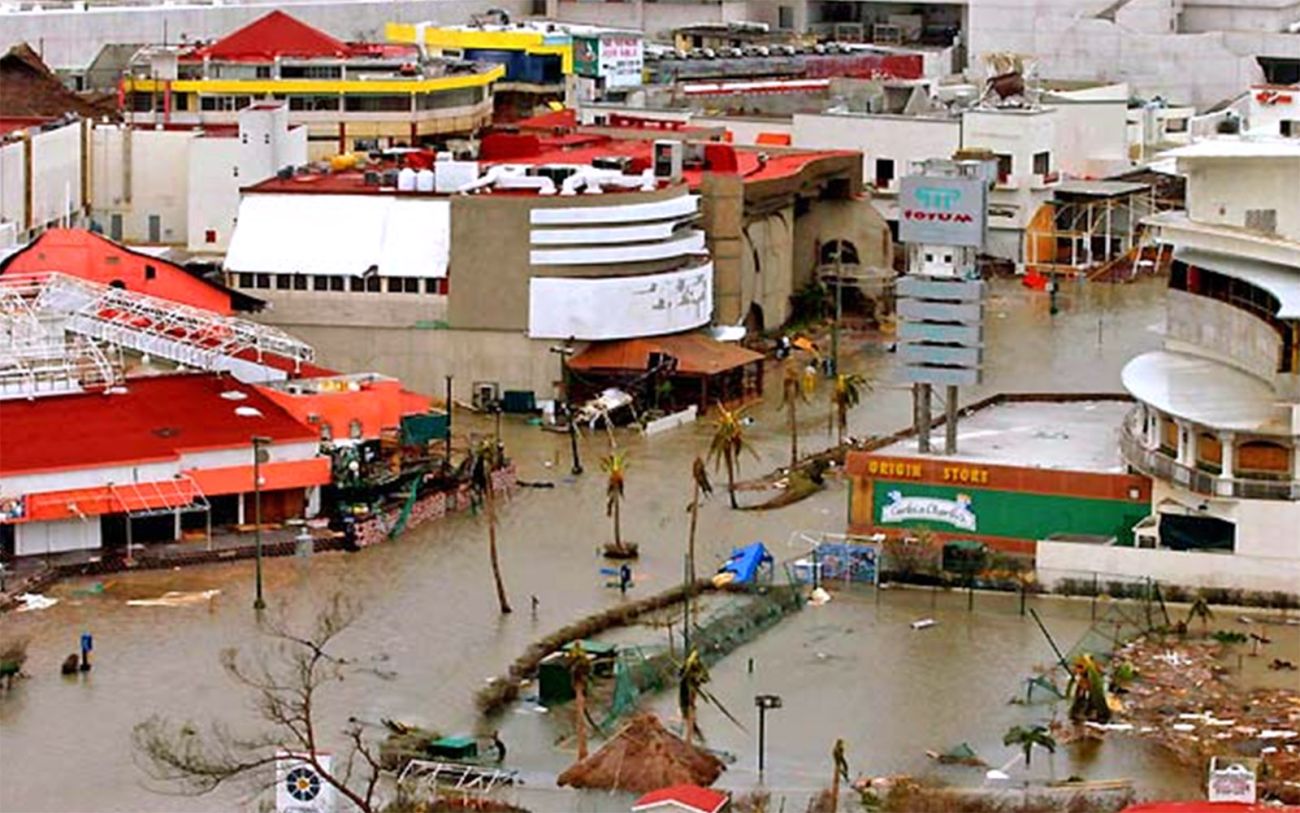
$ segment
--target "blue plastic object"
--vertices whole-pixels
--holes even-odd
[[[774,563],[773,557],[761,542],[757,542],[733,550],[727,563],[720,568],[719,573],[732,572],[735,576],[734,583],[745,584],[753,582],[761,565]]]

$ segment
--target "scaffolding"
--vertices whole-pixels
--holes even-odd
[[[1040,273],[1091,276],[1099,269],[1118,263],[1137,261],[1143,232],[1142,222],[1157,211],[1154,188],[1146,184],[1115,181],[1066,181],[1056,187],[1053,201],[1042,206],[1026,228],[1024,257],[1029,268]]]
[[[6,397],[77,391],[119,380],[122,374],[109,363],[98,343],[167,360],[191,369],[230,373],[248,383],[286,379],[315,357],[311,346],[273,327],[54,272],[40,274],[7,276],[0,280],[0,392]]]

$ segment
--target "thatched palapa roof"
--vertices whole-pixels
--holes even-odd
[[[562,786],[617,790],[645,793],[661,788],[684,784],[711,785],[721,774],[725,767],[717,757],[682,740],[665,729],[655,715],[646,713],[634,717],[600,749],[586,759],[571,766],[558,777],[557,783]]]

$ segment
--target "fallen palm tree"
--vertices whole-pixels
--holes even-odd
[[[643,793],[662,788],[685,784],[708,786],[715,782],[725,768],[720,759],[710,753],[687,743],[667,730],[653,714],[645,713],[633,717],[601,748],[589,757],[574,764],[558,777],[557,784],[577,788],[616,790]]]

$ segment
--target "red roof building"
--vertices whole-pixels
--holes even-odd
[[[726,808],[730,800],[728,794],[691,784],[683,784],[650,792],[638,799],[630,809],[635,813],[644,813],[648,811],[686,811],[690,813],[718,813]]]
[[[200,60],[206,57],[214,60],[231,61],[269,61],[278,56],[304,58],[344,58],[351,54],[347,44],[279,10],[274,10],[220,39],[211,45],[197,50],[190,58]]]
[[[109,546],[101,518],[190,512],[207,509],[220,521],[243,522],[243,495],[253,490],[252,437],[268,438],[269,459],[260,466],[264,520],[275,521],[307,513],[315,488],[330,483],[330,461],[319,453],[319,430],[297,420],[259,389],[226,376],[191,374],[135,379],[101,393],[82,393],[30,399],[0,399],[0,524],[15,555]]]
[[[121,288],[228,316],[237,310],[258,310],[263,303],[254,297],[228,289],[224,285],[201,278],[168,261],[130,249],[103,236],[85,229],[49,229],[21,250],[0,261],[0,276],[57,272],[104,285]]]

